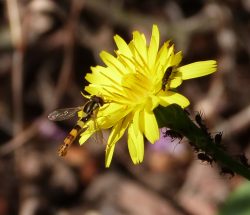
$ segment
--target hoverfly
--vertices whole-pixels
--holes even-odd
[[[161,88],[164,92],[166,89],[166,85],[173,71],[173,67],[171,66],[169,67],[168,67],[164,74],[163,78],[162,79],[162,86]]]
[[[54,121],[60,121],[65,120],[71,118],[77,114],[78,112],[83,111],[85,115],[84,117],[80,118],[81,119],[77,121],[77,123],[72,129],[69,133],[64,140],[64,142],[60,147],[58,150],[58,155],[60,156],[64,156],[66,155],[69,148],[80,133],[83,129],[84,125],[89,119],[93,117],[94,111],[95,111],[100,107],[104,105],[104,102],[102,98],[97,96],[92,96],[85,104],[85,105],[77,107],[72,108],[58,109],[54,111],[48,115],[48,119]]]
[[[214,160],[214,159],[205,153],[203,152],[201,152],[197,154],[198,159],[202,161],[203,162],[208,162],[211,166],[212,164]]]

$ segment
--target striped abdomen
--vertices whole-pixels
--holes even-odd
[[[72,129],[64,140],[64,142],[60,147],[58,150],[58,155],[60,156],[64,156],[66,155],[69,148],[72,144],[76,138],[79,134],[82,128],[79,124],[76,125],[72,128],[74,129]]]

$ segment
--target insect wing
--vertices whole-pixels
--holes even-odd
[[[96,132],[94,134],[93,138],[96,143],[103,143],[104,145],[104,139],[103,135],[102,130],[99,126],[97,120],[97,116],[98,110],[97,110],[95,111],[94,111],[91,118],[92,118],[93,122],[94,129]]]
[[[77,112],[83,109],[83,107],[81,106],[77,107],[71,108],[58,109],[54,111],[48,115],[48,119],[52,121],[62,121],[68,119],[69,119],[75,116]]]

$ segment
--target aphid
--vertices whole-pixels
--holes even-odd
[[[166,85],[169,79],[169,78],[171,75],[173,71],[173,67],[171,66],[169,67],[168,67],[164,74],[163,78],[162,79],[162,86],[161,88],[164,92],[166,89]]]
[[[49,114],[48,118],[53,121],[60,121],[71,118],[71,117],[75,116],[78,112],[83,111],[85,115],[77,121],[77,123],[69,133],[65,139],[64,138],[64,143],[62,144],[58,150],[58,155],[61,156],[65,156],[67,153],[68,149],[72,144],[77,137],[84,128],[85,123],[92,118],[94,118],[94,111],[95,111],[100,107],[104,105],[104,103],[103,99],[97,96],[92,96],[85,104],[84,106],[74,107],[76,108],[71,108],[59,109],[54,111],[50,114]]]
[[[221,169],[220,174],[223,175],[227,174],[231,175],[232,178],[235,174],[232,170],[226,167],[221,167]]]
[[[198,159],[204,162],[206,161],[207,162],[212,165],[213,160],[210,156],[206,154],[201,152],[202,153],[198,153],[197,155]]]
[[[211,137],[211,133],[208,132],[208,128],[207,128],[203,119],[200,113],[198,113],[197,115],[196,113],[195,120],[196,122],[204,133],[205,133],[210,140],[213,141],[213,138]]]
[[[223,150],[226,150],[226,146],[222,144],[221,143],[223,133],[221,132],[217,133],[214,137],[214,142],[217,146]]]
[[[180,140],[179,143],[183,138],[183,136],[179,133],[173,130],[168,129],[168,130],[165,131],[163,135],[163,137],[168,137],[169,136],[172,140],[173,141],[175,139],[179,139]]]
[[[195,117],[195,120],[197,124],[198,124],[201,129],[207,133],[207,128],[202,117],[200,113],[197,113]]]
[[[218,133],[214,136],[214,140],[215,144],[220,145],[221,143],[223,133],[221,132]]]
[[[241,154],[237,156],[239,159],[239,160],[245,167],[250,168],[250,166],[248,162],[248,160],[244,154]]]

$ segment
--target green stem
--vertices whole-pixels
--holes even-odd
[[[226,167],[236,173],[250,180],[250,170],[241,163],[233,158],[225,152],[222,148],[215,144],[213,140],[189,118],[187,114],[180,106],[175,104],[165,107],[159,107],[154,110],[158,123],[159,127],[167,127],[179,133],[189,139],[195,147],[200,149],[208,154],[213,157],[214,161],[215,161],[221,166]]]

